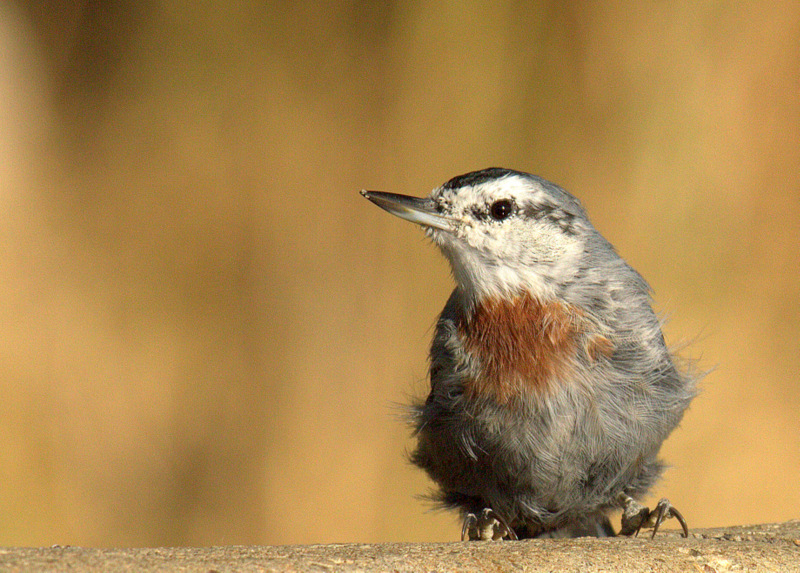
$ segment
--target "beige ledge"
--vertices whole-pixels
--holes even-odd
[[[674,530],[661,533],[655,538],[555,539],[509,542],[340,544],[293,546],[239,546],[196,548],[162,548],[96,549],[76,547],[24,548],[0,548],[0,570],[33,571],[277,571],[293,571],[486,572],[541,572],[563,571],[586,572],[656,572],[800,571],[800,519],[784,523],[697,530],[692,531],[688,539],[680,538]]]

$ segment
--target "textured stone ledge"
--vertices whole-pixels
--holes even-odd
[[[23,571],[220,571],[399,571],[479,572],[492,571],[658,572],[800,571],[800,519],[787,523],[699,530],[693,530],[688,539],[680,538],[675,531],[666,531],[653,540],[648,537],[599,539],[534,540],[517,542],[342,544],[295,546],[239,546],[196,548],[161,548],[97,549],[74,547],[24,548],[0,548],[0,569]]]

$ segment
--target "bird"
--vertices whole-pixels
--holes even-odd
[[[522,171],[493,167],[455,176],[423,198],[363,189],[360,194],[391,214],[419,225],[448,261],[456,285],[437,320],[429,357],[430,394],[409,407],[416,444],[409,460],[427,473],[438,489],[429,496],[438,506],[459,511],[462,518],[461,540],[488,540],[560,537],[636,535],[644,528],[652,528],[653,538],[664,520],[676,517],[686,538],[689,532],[684,516],[665,498],[652,509],[640,503],[666,469],[658,455],[662,443],[678,425],[697,391],[698,376],[665,345],[661,320],[652,308],[652,292],[644,278],[620,257],[614,247],[596,230],[578,199],[554,183]],[[615,533],[608,514],[621,509],[621,528]]]

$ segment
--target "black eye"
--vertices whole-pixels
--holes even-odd
[[[492,218],[498,221],[506,220],[513,212],[514,206],[511,200],[503,199],[494,202],[490,207],[490,213]]]

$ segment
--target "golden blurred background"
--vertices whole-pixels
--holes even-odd
[[[662,454],[673,467],[652,495],[670,497],[694,528],[800,518],[800,4],[695,1],[625,3],[497,2],[239,2],[131,1],[51,3],[31,0],[0,5],[0,393],[0,545],[182,545],[455,540],[460,532],[456,515],[432,512],[416,497],[431,486],[404,458],[412,442],[396,406],[426,391],[426,353],[435,319],[453,286],[446,263],[413,225],[394,219],[358,196],[361,187],[422,195],[456,174],[495,165],[535,172],[562,185],[582,199],[598,228],[653,285],[659,310],[671,316],[666,336],[713,373]]]

